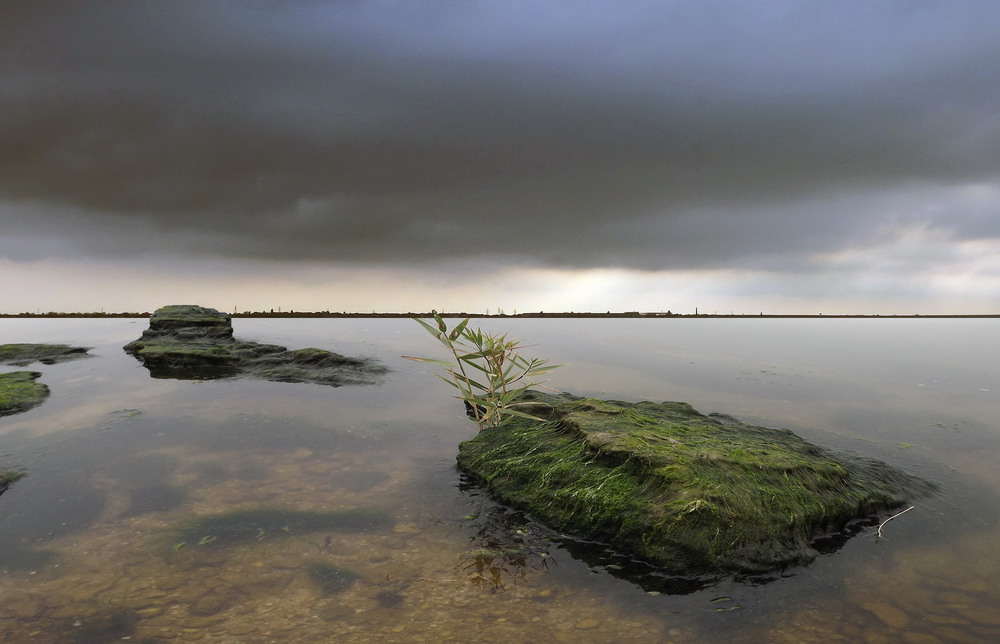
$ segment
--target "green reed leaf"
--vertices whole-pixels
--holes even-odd
[[[521,356],[518,351],[525,346],[521,340],[509,338],[507,333],[496,335],[468,326],[471,319],[465,318],[449,331],[446,322],[438,312],[432,311],[433,324],[423,319],[413,318],[451,353],[454,362],[435,359],[409,356],[403,358],[443,367],[445,374],[433,373],[458,391],[457,398],[469,404],[471,415],[480,430],[501,425],[515,417],[543,420],[512,408],[518,405],[517,400],[529,387],[541,384],[532,378],[548,373],[559,365],[547,366],[546,360]],[[474,369],[476,373],[485,376],[485,383],[468,376],[467,368]]]

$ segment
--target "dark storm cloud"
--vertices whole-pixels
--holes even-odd
[[[992,2],[579,2],[357,2],[209,2],[33,3],[9,10],[0,30],[0,198],[6,234],[0,252],[25,258],[53,252],[52,242],[34,246],[31,240],[62,235],[81,253],[128,254],[154,251],[286,259],[403,262],[474,256],[568,266],[695,267],[779,262],[852,243],[893,217],[950,228],[956,238],[998,237],[997,198],[945,203],[932,212],[895,195],[995,182],[1000,172],[1000,36],[1000,5]]]

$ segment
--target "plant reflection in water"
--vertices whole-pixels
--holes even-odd
[[[478,528],[471,538],[472,548],[461,555],[461,561],[455,568],[474,585],[492,592],[501,592],[509,585],[527,581],[530,571],[545,571],[554,561],[548,551],[554,546],[555,534],[547,531],[544,527],[530,521],[522,514],[504,507],[495,505],[484,499],[477,512],[467,518]]]

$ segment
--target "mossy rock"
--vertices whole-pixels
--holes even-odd
[[[172,305],[158,309],[150,318],[149,327],[140,338],[126,345],[123,350],[140,360],[154,378],[199,379],[246,376],[284,382],[309,382],[333,386],[376,383],[387,370],[381,364],[368,359],[348,357],[321,349],[309,348],[290,351],[284,346],[234,339],[230,315],[205,307],[193,305]]]
[[[685,402],[629,403],[532,392],[525,394],[522,410],[545,419],[546,423],[517,418],[505,426],[487,429],[460,445],[458,465],[500,502],[524,510],[549,527],[583,539],[597,540],[651,563],[672,574],[762,573],[811,562],[818,555],[811,543],[819,537],[843,530],[853,521],[878,515],[933,492],[934,485],[878,461],[833,453],[805,441],[791,432],[749,425],[723,415],[702,415]]]
[[[37,362],[48,365],[90,356],[88,355],[89,348],[71,346],[62,344],[35,344],[22,343],[18,344],[0,344],[0,364],[9,364],[17,366],[26,366],[32,363]]]
[[[20,372],[0,373],[0,416],[4,416],[24,412],[41,404],[49,396],[49,389],[45,384],[34,382],[43,374],[33,371],[18,371]]]

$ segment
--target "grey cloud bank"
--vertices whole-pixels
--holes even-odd
[[[997,280],[997,265],[958,266],[1000,239],[1000,5],[992,2],[460,2],[224,2],[32,3],[3,10],[0,46],[0,257],[15,262],[148,256],[429,267],[448,260],[544,269],[739,270],[785,273],[880,270],[905,275],[951,270]],[[921,233],[954,249],[945,258],[920,245],[905,272],[861,253],[881,243],[898,250],[900,240]]]

